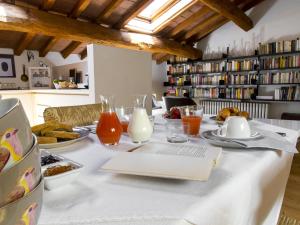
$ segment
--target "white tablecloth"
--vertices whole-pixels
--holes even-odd
[[[52,191],[45,191],[43,209],[38,225],[120,225],[186,225],[190,224],[203,225],[244,225],[266,224],[275,225],[278,218],[293,155],[282,151],[249,151],[224,149],[220,165],[215,169],[208,182],[187,181],[111,174],[99,171],[100,166],[117,152],[101,145],[95,135],[91,135],[90,139],[84,141],[68,147],[60,154],[84,165],[84,170],[79,176],[77,180],[71,184]],[[259,122],[251,122],[255,125],[267,130],[285,132],[289,141],[295,143],[299,133],[296,131],[264,124]],[[166,141],[162,125],[157,125],[152,140]],[[125,150],[132,146],[128,137],[122,137],[121,145],[116,148],[119,150]],[[201,129],[216,129],[216,124],[204,120]],[[195,142],[204,141],[199,139]]]

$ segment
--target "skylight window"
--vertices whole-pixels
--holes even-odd
[[[130,20],[126,26],[126,28],[137,31],[145,33],[154,33],[159,27],[170,19],[174,16],[179,12],[184,9],[193,2],[195,1],[193,0],[154,0],[151,4],[142,11],[138,16],[131,20]]]
[[[139,15],[141,17],[149,19],[152,19],[153,15],[167,3],[171,1],[169,0],[154,0],[151,4],[142,11]]]

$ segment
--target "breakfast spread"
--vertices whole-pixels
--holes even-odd
[[[36,136],[37,134],[38,143],[41,144],[47,144],[56,143],[61,141],[72,140],[80,138],[80,134],[76,132],[74,132],[72,126],[67,124],[59,123],[54,121],[50,121],[42,124],[37,125],[32,127],[32,131]]]
[[[216,120],[219,121],[225,121],[227,117],[232,116],[241,116],[247,118],[245,119],[249,119],[249,113],[246,111],[241,111],[236,107],[231,107],[227,108],[224,108],[219,111],[217,117],[216,115]]]

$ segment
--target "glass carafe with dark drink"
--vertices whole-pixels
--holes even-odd
[[[119,120],[115,111],[114,104],[114,96],[105,96],[101,95],[100,97],[100,101],[102,105],[102,109],[96,131],[98,137],[101,143],[105,145],[116,145],[118,144],[121,137],[122,131],[122,126]]]

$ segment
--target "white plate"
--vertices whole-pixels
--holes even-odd
[[[227,148],[241,149],[245,149],[246,148],[234,142],[232,142],[228,140],[222,140],[216,137],[211,134],[211,131],[206,131],[201,134],[201,137],[205,139],[208,143],[213,145],[216,146]]]
[[[80,137],[76,139],[65,141],[49,144],[39,144],[39,147],[42,149],[50,149],[64,147],[72,144],[82,140],[88,137],[90,132],[89,129],[83,128],[73,128],[73,131],[79,133],[80,135]]]
[[[212,136],[216,137],[221,140],[249,140],[256,139],[260,137],[262,137],[262,136],[259,132],[251,131],[251,133],[250,137],[244,138],[232,138],[221,136],[217,134],[217,130],[214,130],[210,131],[212,135]]]

